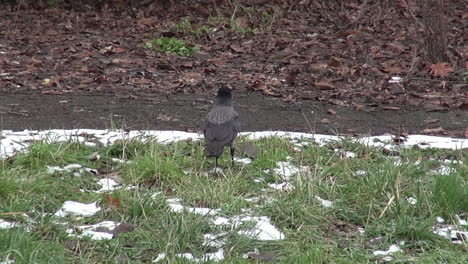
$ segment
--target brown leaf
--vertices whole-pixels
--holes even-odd
[[[440,121],[440,119],[434,119],[436,118],[432,119],[427,119],[423,121],[428,124],[436,123]]]
[[[334,105],[343,106],[346,104],[342,101],[338,99],[331,99],[327,101],[329,102],[329,103]]]
[[[431,75],[432,75],[435,77],[444,77],[448,76],[449,73],[453,71],[453,67],[449,64],[445,62],[439,62],[441,63],[432,64],[429,71]]]
[[[40,92],[42,93],[40,94],[51,95],[61,95],[65,93],[65,91],[59,90],[45,90]]]
[[[321,89],[322,90],[330,90],[335,88],[336,87],[332,84],[326,81],[321,81],[323,82],[315,82],[314,85],[315,86]]]
[[[321,124],[330,124],[330,120],[326,118],[324,118],[319,121]]]
[[[249,21],[248,19],[243,17],[240,17],[236,19],[236,25],[239,29],[243,29],[248,27],[249,25]]]
[[[436,128],[430,128],[424,129],[420,132],[423,134],[437,134],[441,133],[445,131],[442,127],[438,127]]]
[[[387,110],[396,111],[400,110],[400,107],[388,106],[382,107],[383,110]]]
[[[342,62],[341,59],[335,57],[331,57],[329,61],[328,62],[328,66],[333,67],[334,67],[338,68],[342,66]]]
[[[279,97],[282,96],[278,93],[273,92],[271,89],[266,86],[266,84],[262,82],[257,80],[252,87],[253,90],[256,91],[260,91],[265,95],[270,96]]]
[[[111,210],[116,209],[121,210],[123,209],[121,205],[120,198],[118,197],[113,197],[108,194],[103,193],[102,195],[106,203],[107,207],[107,209]]]
[[[458,107],[462,110],[468,110],[468,102],[465,102],[463,103]]]
[[[246,52],[245,48],[242,47],[236,44],[231,44],[229,47],[234,51],[238,53],[244,53]]]
[[[326,69],[327,69],[328,65],[324,63],[316,63],[314,64],[310,64],[309,67],[311,70],[320,71]]]
[[[183,67],[188,68],[192,68],[193,66],[193,62],[191,61],[187,61],[189,62],[184,62],[180,65]]]
[[[327,112],[327,113],[332,115],[336,115],[337,112],[336,111],[332,109],[328,109]]]
[[[468,138],[468,129],[465,129],[464,133],[464,137],[467,138]]]
[[[363,111],[365,110],[365,106],[363,105],[361,105],[353,102],[350,104],[352,104],[354,108],[358,111]]]

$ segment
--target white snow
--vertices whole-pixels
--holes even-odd
[[[88,237],[94,240],[97,240],[112,239],[114,235],[108,232],[96,231],[99,229],[106,229],[110,231],[114,230],[119,224],[118,222],[110,221],[103,221],[103,222],[92,225],[84,225],[76,227],[73,229],[68,229],[67,232],[70,236],[78,237],[82,238],[83,237]],[[80,234],[76,234],[75,231],[76,229],[80,230]]]
[[[98,184],[102,187],[96,192],[101,193],[106,192],[110,192],[118,189],[117,186],[121,185],[113,180],[114,179],[108,178],[103,178],[98,181]]]
[[[374,255],[377,256],[385,256],[392,255],[394,253],[399,252],[403,252],[401,248],[397,245],[396,244],[392,244],[389,248],[388,250],[378,250],[373,252]]]
[[[321,197],[317,196],[314,197],[319,201],[320,201],[321,205],[326,208],[332,208],[333,206],[333,202],[328,200],[322,199]]]
[[[200,263],[210,261],[218,262],[223,260],[224,258],[224,250],[221,248],[216,251],[216,252],[204,254],[202,257],[198,258],[194,257],[192,253],[181,253],[176,255],[177,257],[184,258],[191,261],[196,263]],[[166,258],[166,254],[165,253],[161,253],[151,262],[156,263],[165,259]]]
[[[19,226],[19,223],[15,222],[11,222],[1,219],[0,220],[0,229],[8,229]]]
[[[57,211],[54,215],[58,217],[64,217],[68,215],[74,215],[80,217],[87,217],[92,216],[101,210],[99,206],[97,201],[88,204],[72,201],[67,201],[63,204],[62,208]]]

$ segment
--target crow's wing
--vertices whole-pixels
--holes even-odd
[[[224,119],[219,115],[213,115],[214,117],[218,117],[218,119],[212,119],[208,116],[205,126],[204,134],[205,140],[207,144],[207,156],[220,156],[223,152],[225,145],[232,144],[240,130],[240,124],[237,118],[238,114],[233,110],[231,111],[234,113],[230,113],[233,118],[222,123],[217,123],[216,121]]]
[[[238,115],[238,113],[234,110],[232,106],[216,106],[208,113],[207,117],[207,121],[210,122],[214,124],[221,124],[237,119]]]

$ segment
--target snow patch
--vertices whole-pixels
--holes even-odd
[[[63,204],[62,208],[57,211],[54,215],[57,217],[64,217],[68,215],[74,215],[80,217],[88,217],[92,216],[101,210],[99,206],[97,201],[88,204],[72,201],[67,201]]]

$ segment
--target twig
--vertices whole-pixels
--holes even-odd
[[[382,218],[386,211],[393,201],[395,199],[395,195],[392,195],[387,204],[382,211],[379,216],[378,219]]]

